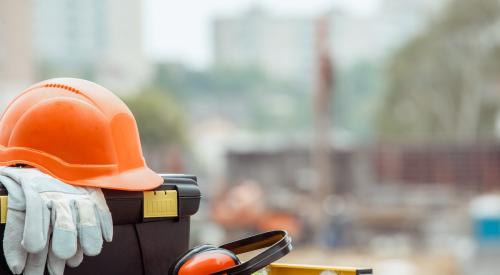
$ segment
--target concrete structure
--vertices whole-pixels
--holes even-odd
[[[339,193],[350,192],[365,194],[372,192],[372,187],[391,186],[399,188],[420,188],[432,190],[443,188],[455,191],[473,194],[493,192],[500,189],[500,145],[496,144],[426,145],[406,145],[380,144],[376,146],[353,149],[332,148],[331,157],[336,178],[332,181],[339,184]],[[242,150],[230,149],[226,156],[227,167],[226,171],[229,182],[236,183],[243,179],[253,179],[269,187],[278,186],[294,189],[298,186],[309,186],[313,180],[310,158],[310,152],[307,147],[301,145],[289,146],[274,146],[272,150],[261,145],[260,148]]]
[[[278,17],[273,16],[257,8],[255,8],[240,16],[232,17],[218,18],[214,24],[215,64],[220,67],[258,68],[270,76],[278,79],[295,80],[308,84],[312,79],[311,71],[314,67],[314,42],[312,38],[314,33],[314,24],[312,18]]]
[[[348,13],[337,10],[332,10],[329,14],[331,26],[330,27],[331,48],[334,59],[340,68],[348,67],[359,62],[368,61],[381,61],[400,47],[407,41],[416,35],[424,29],[431,18],[441,11],[441,9],[448,0],[437,1],[433,0],[383,0],[377,11],[371,14],[363,15]]]
[[[42,78],[64,75],[92,79],[107,87],[123,91],[135,88],[142,84],[148,77],[148,65],[142,48],[141,13],[141,0],[96,0],[82,1],[60,0],[33,0],[34,14],[34,44],[36,58],[42,73]]]
[[[7,103],[19,90],[24,88],[32,82],[34,77],[34,69],[32,45],[32,35],[31,22],[25,18],[31,18],[31,7],[28,1],[8,0],[2,0],[0,3],[0,110],[4,108]]]
[[[314,41],[316,17],[290,17],[274,16],[258,8],[254,8],[239,16],[233,17],[223,17],[216,19],[214,24],[215,64],[220,67],[253,68],[259,69],[271,76],[279,79],[296,80],[301,83],[312,84],[316,59]],[[447,0],[438,1],[426,0],[422,1],[414,0],[384,0],[378,10],[372,14],[364,15],[349,13],[334,9],[327,13],[330,23],[330,46],[336,67],[343,69],[362,61],[380,61],[422,30],[426,25],[427,20],[440,11],[443,5]]]

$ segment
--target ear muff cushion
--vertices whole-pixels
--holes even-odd
[[[216,249],[218,249],[218,247],[211,245],[200,245],[189,250],[180,256],[173,266],[172,265],[170,274],[172,275],[176,275],[183,264],[193,256],[199,253],[201,253],[205,251]]]
[[[209,251],[215,251],[219,253],[225,254],[233,259],[235,264],[237,265],[241,264],[241,262],[235,253],[229,250],[222,248],[218,247],[215,249]]]
[[[183,254],[171,269],[171,275],[177,275],[179,271],[186,262],[197,255],[201,254],[205,252],[212,252],[221,253],[226,255],[230,257],[234,260],[235,265],[237,265],[241,264],[241,263],[238,257],[232,252],[226,249],[221,248],[211,245],[201,245],[190,250]]]

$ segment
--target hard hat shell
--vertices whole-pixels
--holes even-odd
[[[0,165],[26,164],[37,168],[69,184],[92,187],[134,191],[148,190],[158,187],[163,182],[162,178],[147,167],[142,154],[139,135],[135,119],[126,105],[113,93],[101,86],[86,80],[70,78],[56,78],[37,83],[23,92],[10,103],[0,119]]]

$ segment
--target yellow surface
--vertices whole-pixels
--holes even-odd
[[[383,253],[377,251],[370,248],[344,249],[328,249],[324,247],[306,246],[297,245],[291,253],[279,260],[279,263],[292,264],[301,264],[327,266],[344,266],[367,268],[373,269],[373,273],[377,275],[399,275],[398,270],[405,268],[415,274],[461,275],[460,270],[460,263],[455,257],[447,251],[437,251],[439,250],[426,251],[422,250],[414,253],[388,250],[389,248],[383,246]]]
[[[163,191],[150,191],[144,192],[144,218],[149,218],[172,217],[178,217],[177,190],[165,190]]]
[[[1,224],[5,224],[6,222],[7,213],[7,209],[8,203],[7,205],[8,197],[6,196],[0,196],[0,222]]]
[[[256,273],[255,275],[358,275],[357,271],[361,269],[346,267],[338,267],[316,266],[299,265],[283,264],[273,264],[268,267],[262,271]]]

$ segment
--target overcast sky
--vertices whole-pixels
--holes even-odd
[[[185,0],[181,1],[167,0],[146,0],[143,12],[144,21],[145,49],[149,57],[156,60],[167,60],[181,62],[193,67],[202,68],[209,64],[212,59],[211,34],[211,21],[219,15],[237,15],[254,6],[262,7],[273,14],[282,15],[294,15],[303,16],[319,14],[324,11],[336,6],[354,13],[367,14],[376,10],[381,0],[256,0]]]

